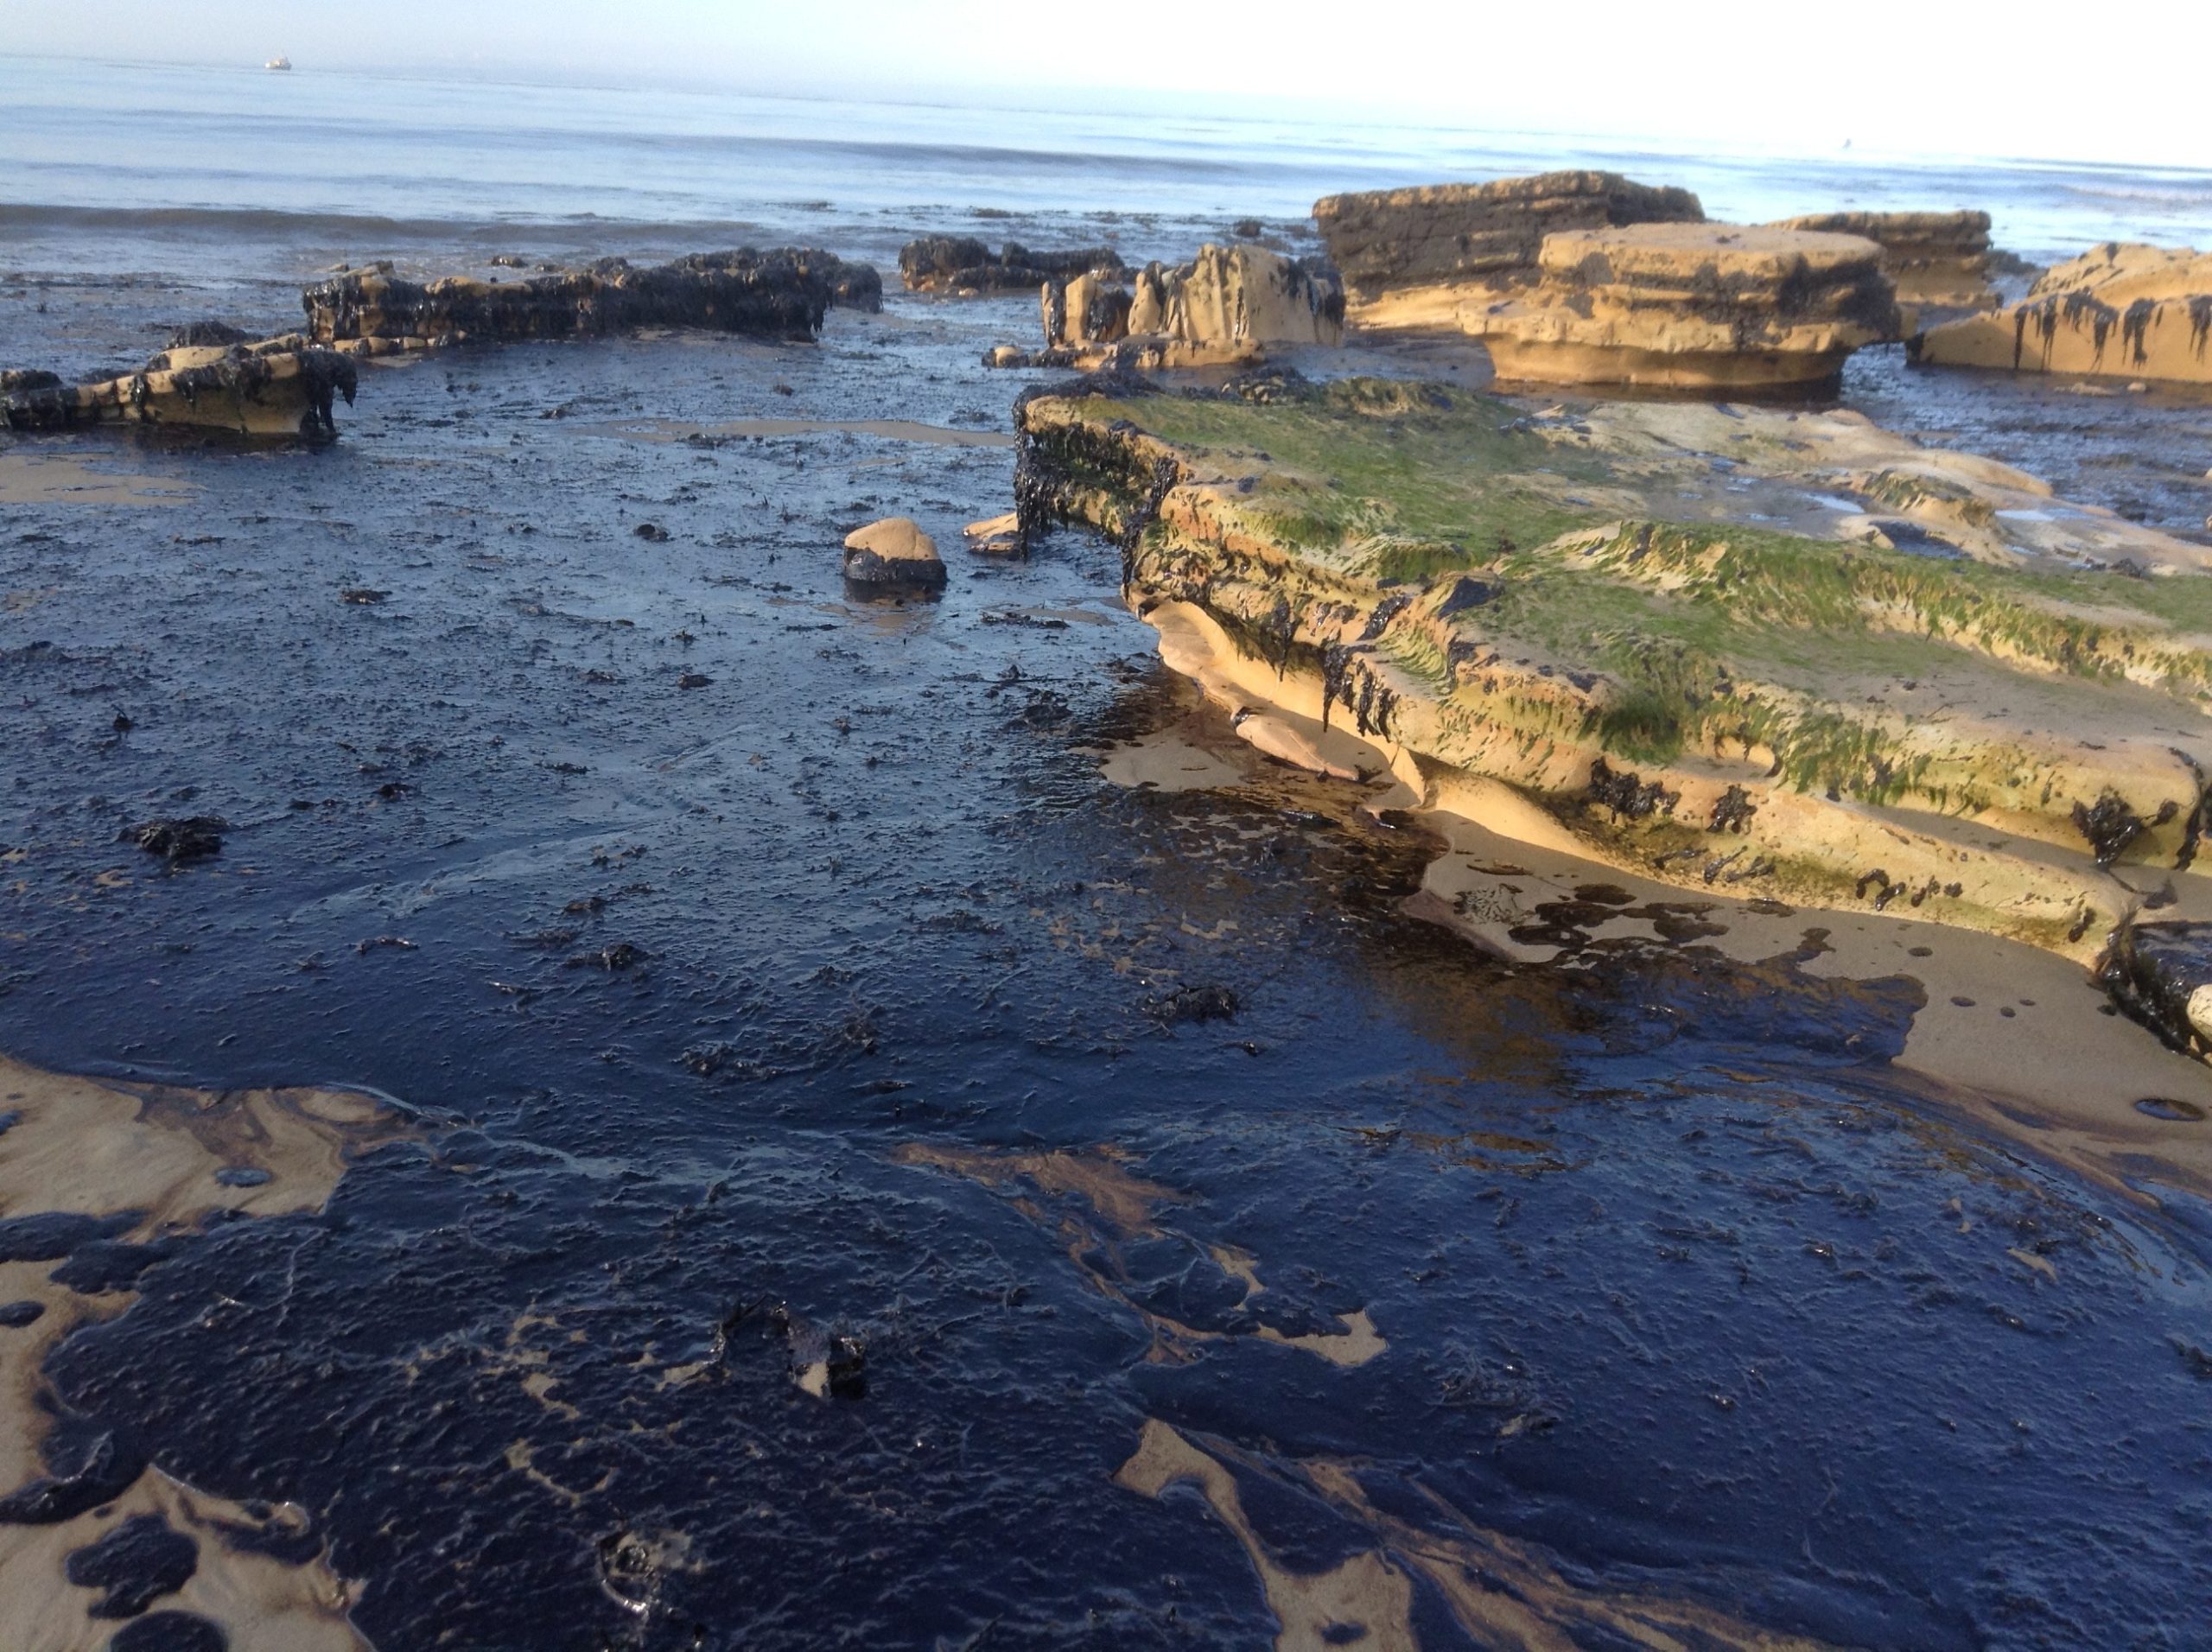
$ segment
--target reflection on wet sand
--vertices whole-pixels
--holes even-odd
[[[1136,1449],[1115,1475],[1116,1484],[1157,1499],[1179,1484],[1192,1484],[1249,1554],[1278,1623],[1277,1652],[1312,1652],[1350,1642],[1393,1652],[1421,1645],[1413,1612],[1415,1578],[1436,1590],[1463,1630],[1500,1652],[1566,1652],[1596,1644],[1687,1652],[1687,1649],[1740,1649],[1744,1652],[1811,1652],[1821,1643],[1768,1632],[1693,1603],[1577,1585],[1530,1545],[1472,1526],[1432,1492],[1416,1491],[1428,1524],[1387,1514],[1370,1497],[1357,1465],[1325,1461],[1274,1466],[1214,1440],[1202,1445],[1154,1418],[1145,1423]],[[1349,1520],[1375,1541],[1325,1573],[1294,1572],[1255,1524],[1238,1489],[1239,1475],[1266,1480]]]
[[[53,1075],[0,1057],[0,1644],[15,1652],[73,1652],[105,1646],[119,1618],[156,1610],[193,1614],[221,1626],[236,1652],[316,1652],[365,1645],[346,1620],[353,1589],[322,1564],[323,1541],[298,1508],[230,1503],[179,1484],[147,1463],[129,1439],[60,1411],[41,1374],[46,1353],[77,1329],[120,1316],[135,1299],[137,1280],[209,1221],[316,1211],[323,1207],[353,1155],[401,1135],[402,1125],[378,1097],[337,1090],[200,1090]]]
[[[1272,1308],[1255,1256],[1229,1243],[1202,1244],[1154,1221],[1159,1206],[1192,1204],[1188,1197],[1132,1173],[1122,1152],[1109,1145],[1087,1150],[997,1153],[912,1142],[893,1152],[893,1162],[944,1171],[1001,1191],[1025,1185],[1056,1207],[1051,1210],[1029,1194],[1016,1194],[1014,1207],[1037,1225],[1058,1233],[1077,1269],[1096,1291],[1135,1312],[1154,1335],[1147,1358],[1157,1363],[1188,1361],[1200,1344],[1244,1337],[1295,1349],[1346,1369],[1364,1365],[1389,1348],[1364,1308],[1335,1314],[1335,1331],[1290,1329],[1262,1318]],[[1154,1281],[1141,1275],[1127,1251],[1131,1241],[1164,1242],[1189,1267],[1203,1260],[1239,1293],[1209,1305],[1219,1325],[1196,1325],[1162,1310]]]

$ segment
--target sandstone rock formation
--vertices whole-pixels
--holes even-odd
[[[339,353],[311,346],[297,334],[251,344],[175,347],[153,357],[141,372],[108,381],[67,386],[53,373],[15,372],[0,376],[0,425],[19,431],[52,431],[104,423],[131,423],[226,430],[243,435],[323,437],[335,433],[334,403],[340,396],[350,405],[358,389],[355,364]]]
[[[1344,326],[1342,288],[1331,270],[1254,244],[1225,247],[1207,244],[1192,262],[1173,270],[1155,261],[1136,275],[1133,291],[1109,286],[1087,273],[1066,283],[1048,283],[1041,293],[1046,351],[1019,365],[1068,365],[1094,368],[1111,363],[1146,370],[1254,361],[1270,347],[1340,344]]]
[[[2212,254],[2112,242],[2045,272],[2031,287],[2025,301],[2005,312],[1958,320],[1916,335],[1909,342],[1913,360],[1923,364],[2212,384]]]
[[[1554,231],[1624,226],[1641,223],[1703,220],[1698,197],[1680,188],[1650,187],[1605,171],[1567,170],[1476,184],[1449,184],[1330,196],[1313,209],[1332,263],[1342,273],[1356,324],[1370,327],[1412,326],[1451,327],[1457,304],[1482,291],[1496,293],[1534,280],[1542,238]]]
[[[842,568],[844,578],[857,584],[888,588],[936,588],[946,582],[946,569],[932,538],[909,518],[891,518],[869,524],[847,535]]]
[[[1854,236],[1874,241],[1883,248],[1899,303],[1912,308],[1994,308],[2000,299],[1987,280],[1991,272],[1990,215],[1983,211],[1949,212],[1839,212],[1801,216],[1780,221],[1769,227]]]
[[[1803,905],[1877,911],[2012,936],[2088,964],[2193,859],[2212,810],[2212,550],[2055,499],[2036,480],[1987,461],[1917,447],[1853,415],[1623,401],[1535,416],[1490,398],[1433,386],[1350,380],[1255,404],[1227,395],[1172,396],[1128,378],[1024,399],[1017,494],[1026,529],[1057,517],[1094,524],[1120,542],[1129,598],[1163,633],[1163,651],[1232,711],[1266,712],[1300,729],[1356,730],[1418,804],[1453,810],[1668,883]],[[1867,517],[1916,524],[1926,538],[1913,554],[1863,537]]]
[[[428,345],[601,336],[645,327],[690,327],[797,341],[812,339],[830,306],[880,307],[881,282],[874,270],[812,249],[747,250],[683,257],[665,265],[639,268],[620,258],[510,283],[450,276],[420,283],[395,276],[387,265],[340,274],[308,289],[302,298],[312,337],[320,344],[354,346],[352,353],[370,354]]]
[[[1089,274],[1111,278],[1128,273],[1118,252],[1109,247],[1037,252],[1009,241],[996,256],[980,240],[972,238],[938,236],[906,243],[899,254],[902,281],[909,291],[964,294],[1035,289],[1048,282]]]
[[[1877,245],[1859,237],[1703,224],[1649,224],[1620,229],[1560,232],[1546,237],[1538,257],[1539,283],[1516,297],[1460,306],[1462,327],[1484,341],[1502,379],[1554,383],[1611,383],[1740,391],[1799,388],[1832,380],[1852,350],[1901,334],[1894,291]]]

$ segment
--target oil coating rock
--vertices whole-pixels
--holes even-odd
[[[1916,308],[1993,308],[1999,298],[1988,283],[1991,258],[1991,216],[1986,212],[1961,210],[1954,212],[1834,212],[1792,217],[1768,226],[1772,228],[1856,236],[1876,242],[1883,248],[1885,265],[1895,284],[1898,303]]]
[[[1463,327],[1485,342],[1501,378],[1547,383],[1619,383],[1694,388],[1789,389],[1832,380],[1853,349],[1900,335],[1901,321],[1880,246],[1859,237],[1713,225],[1657,224],[1617,229],[1565,232],[1547,237],[1539,257],[1539,284],[1504,302],[1467,303],[1459,312]]]
[[[1696,195],[1680,187],[1645,186],[1609,171],[1563,170],[1522,177],[1333,195],[1318,202],[1313,211],[1332,263],[1340,272],[1360,325],[1452,324],[1452,308],[1478,291],[1496,292],[1534,281],[1543,237],[1558,231],[1702,219],[1705,214]]]
[[[1029,530],[1056,516],[1091,523],[1122,543],[1130,600],[1162,632],[1162,653],[1224,705],[1279,711],[1363,737],[1417,794],[1441,808],[1538,810],[1589,855],[1660,880],[1811,905],[1885,912],[2004,934],[2089,963],[2140,901],[2109,864],[2187,864],[2206,811],[2207,777],[2153,725],[2212,707],[2212,659],[2193,616],[2212,613],[2205,548],[2063,506],[2033,479],[1968,456],[1919,449],[1851,416],[1625,402],[1532,418],[1491,399],[1427,386],[1356,380],[1283,390],[1269,403],[1168,395],[1126,380],[1024,401],[1018,494]],[[1832,537],[1837,494],[1905,501],[1947,555],[1914,554]],[[2153,581],[2125,571],[2139,556],[2173,573]]]
[[[909,291],[966,294],[1034,289],[1052,280],[1065,281],[1086,274],[1110,279],[1128,273],[1118,252],[1110,247],[1036,251],[1010,241],[995,256],[981,240],[964,237],[936,236],[912,241],[900,249],[899,267],[903,283]]]
[[[2025,301],[2005,312],[1964,318],[1916,335],[1908,341],[1912,360],[1919,364],[2212,384],[2212,254],[2111,242],[2045,272],[2031,288]]]
[[[385,267],[342,273],[308,289],[302,297],[311,336],[324,344],[420,340],[440,344],[601,336],[645,327],[690,327],[795,341],[814,338],[829,308],[842,302],[871,308],[880,303],[880,279],[869,266],[851,265],[820,250],[788,248],[762,252],[750,249],[686,256],[664,265],[639,268],[619,257],[509,283],[454,276],[419,283],[396,276]]]
[[[850,532],[845,540],[846,552],[842,565],[845,579],[861,585],[933,588],[944,585],[947,572],[933,540],[910,518],[893,518],[878,521]]]
[[[355,365],[340,353],[310,345],[295,334],[253,344],[175,347],[152,358],[142,372],[115,379],[67,387],[48,373],[10,373],[0,384],[0,424],[18,431],[47,432],[118,422],[229,430],[243,435],[321,438],[335,434],[334,404],[340,396],[351,405],[358,386]]]

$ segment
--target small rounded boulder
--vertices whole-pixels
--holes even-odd
[[[892,518],[869,524],[847,536],[843,575],[854,583],[874,587],[936,588],[946,582],[946,569],[933,540],[910,518]]]

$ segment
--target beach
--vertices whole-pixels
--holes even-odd
[[[298,74],[216,83],[176,71],[13,60],[0,221],[0,365],[123,373],[194,320],[276,334],[335,264],[513,279],[512,264],[807,244],[885,272],[882,308],[830,308],[812,344],[677,329],[366,358],[334,442],[269,443],[108,428],[0,440],[0,1358],[12,1424],[0,1490],[86,1477],[89,1440],[122,1441],[143,1470],[67,1516],[0,1523],[0,1620],[25,1648],[108,1645],[67,1554],[149,1511],[196,1545],[195,1579],[154,1602],[221,1624],[232,1648],[798,1645],[2044,1646],[2189,1643],[2212,1572],[2200,1549],[2211,1071],[2123,1016],[2075,960],[1954,927],[1637,879],[1497,792],[1411,800],[1382,741],[1320,726],[1298,676],[1126,597],[1122,549],[1071,521],[1014,556],[970,550],[963,528],[1015,510],[1019,394],[1073,375],[986,369],[986,351],[1037,340],[1034,292],[955,299],[897,290],[898,247],[933,232],[1179,258],[1238,223],[1301,255],[1327,191],[1589,164],[1697,187],[1716,219],[1871,206],[1986,206],[1999,245],[2041,262],[2112,238],[2212,245],[2212,180],[2117,168],[1656,154],[1577,139],[680,98]],[[1920,370],[1888,344],[1851,359],[1834,403],[1903,435],[2018,467],[2135,527],[2204,545],[2212,410],[2201,391]],[[867,592],[841,575],[849,533],[909,517],[944,552],[942,594]],[[1491,390],[1480,364],[1378,345],[1348,365]],[[156,1245],[125,1274],[54,1282],[92,1244]],[[128,166],[92,137],[118,99],[148,111]],[[142,826],[211,820],[219,850],[149,852]],[[1337,778],[1279,761],[1287,732],[1338,761]],[[105,1223],[61,1244],[29,1224],[58,1211]]]

